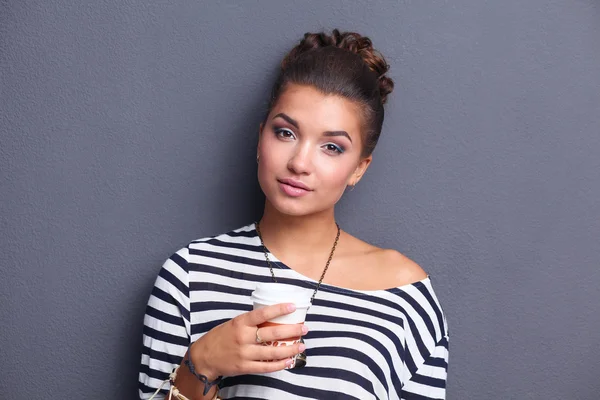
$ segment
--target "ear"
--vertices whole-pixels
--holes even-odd
[[[362,177],[366,171],[372,161],[372,155],[367,156],[369,157],[363,158],[362,158],[355,170],[349,179],[348,184],[348,185],[353,186],[357,184],[362,178]]]
[[[257,155],[258,153],[258,149],[260,145],[261,137],[262,139],[262,134],[264,127],[264,123],[261,122],[259,125],[258,139],[257,148]]]

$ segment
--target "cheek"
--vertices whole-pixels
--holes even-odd
[[[324,173],[321,176],[321,185],[322,190],[320,198],[322,204],[335,204],[340,200],[344,193],[349,179],[354,169],[347,166],[342,166],[338,165],[334,168],[326,169]]]
[[[273,178],[283,175],[282,169],[286,169],[287,162],[285,150],[280,144],[268,137],[261,141],[258,153],[260,157],[258,168],[258,176],[259,182],[263,190],[268,190],[276,185],[276,183]]]
[[[321,175],[322,179],[321,178],[322,182],[327,184],[331,189],[336,191],[344,188],[347,184],[348,180],[352,174],[354,170],[353,166],[347,165],[340,165],[340,163],[336,163],[337,165],[330,166],[326,168],[323,168],[323,171]]]
[[[259,167],[259,171],[275,173],[278,170],[287,165],[287,157],[285,149],[286,148],[281,146],[276,143],[269,142],[265,142],[259,149],[260,158]]]

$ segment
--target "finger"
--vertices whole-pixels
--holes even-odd
[[[296,306],[292,303],[281,303],[283,304],[278,304],[261,308],[256,310],[251,311],[245,314],[248,326],[256,326],[275,318],[284,315],[290,314],[296,310]]]
[[[247,355],[250,360],[258,361],[277,360],[283,360],[294,356],[304,351],[307,347],[302,343],[296,343],[292,345],[270,346],[257,345],[252,347],[247,350],[248,351]]]
[[[308,328],[303,324],[282,324],[280,325],[264,327],[259,328],[258,335],[263,342],[269,342],[288,339],[291,338],[298,338],[304,335],[308,332]]]
[[[288,368],[292,367],[293,361],[289,358],[281,360],[263,362],[265,361],[253,361],[248,363],[248,368],[249,374],[261,374],[274,372],[282,370]]]

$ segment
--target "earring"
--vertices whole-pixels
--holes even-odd
[[[259,162],[259,155],[257,155],[256,159],[257,165]]]

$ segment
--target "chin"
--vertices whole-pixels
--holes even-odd
[[[308,204],[302,204],[302,200],[299,201],[294,199],[269,199],[269,201],[276,210],[282,214],[292,216],[301,216],[313,214],[316,212],[321,211],[312,207]]]
[[[316,201],[318,199],[300,198],[301,199],[290,198],[283,196],[279,193],[272,195],[266,195],[267,200],[275,210],[284,215],[293,216],[297,217],[317,214],[329,210],[335,206],[335,202]]]

